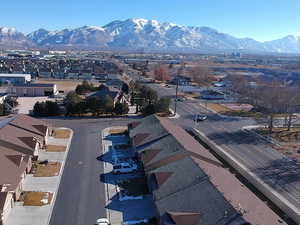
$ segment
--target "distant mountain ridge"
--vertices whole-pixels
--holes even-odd
[[[27,48],[34,47],[35,45],[32,41],[23,34],[15,29],[14,28],[0,27],[0,48]]]
[[[66,29],[55,31],[48,31],[44,29],[37,30],[25,36],[25,35],[12,28],[0,27],[0,47],[20,47],[29,48],[33,47],[91,49],[115,48],[132,49],[137,49],[139,48],[157,50],[166,50],[170,49],[175,50],[199,50],[212,51],[219,50],[252,51],[286,53],[300,53],[300,36],[289,35],[281,39],[265,42],[260,42],[250,38],[237,38],[228,34],[222,33],[214,29],[207,27],[203,27],[183,26],[171,23],[160,23],[156,20],[136,19],[128,19],[123,21],[117,20],[112,22],[102,27],[98,26],[85,26],[74,29]]]

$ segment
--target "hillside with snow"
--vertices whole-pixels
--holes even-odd
[[[42,28],[27,35],[27,36],[11,28],[0,27],[0,46],[5,47],[11,47],[15,46],[24,47],[45,47],[60,48],[69,47],[67,48],[98,49],[109,48],[136,49],[140,48],[152,50],[204,50],[206,51],[239,50],[255,52],[257,51],[285,53],[300,53],[300,37],[291,35],[277,40],[266,42],[260,42],[250,38],[237,38],[228,34],[222,33],[214,29],[207,27],[203,27],[183,26],[167,22],[161,23],[155,20],[137,19],[128,19],[123,21],[117,20],[112,22],[102,27],[98,26],[85,26],[73,29],[66,29],[54,31],[49,31]]]
[[[29,48],[35,46],[35,44],[23,34],[15,29],[14,28],[0,27],[0,48]]]

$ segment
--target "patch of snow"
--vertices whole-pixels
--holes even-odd
[[[133,225],[141,223],[147,223],[148,221],[148,219],[144,219],[142,220],[133,220],[124,222],[124,225]]]
[[[43,199],[40,201],[44,204],[48,204],[48,199]]]
[[[121,192],[119,192],[119,201],[135,200],[142,200],[143,198],[143,196],[129,196],[121,194]]]
[[[16,32],[16,29],[15,28],[1,27],[0,28],[1,33],[7,34],[11,34]]]

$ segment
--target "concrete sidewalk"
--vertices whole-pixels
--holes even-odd
[[[48,144],[55,145],[62,145],[66,146],[66,152],[47,152],[41,149],[39,156],[39,160],[47,160],[51,162],[61,162],[61,166],[59,176],[47,177],[35,177],[31,174],[27,175],[24,182],[23,189],[25,191],[37,191],[50,192],[54,194],[50,205],[40,206],[23,206],[23,202],[17,202],[11,212],[6,222],[7,225],[48,225],[51,217],[53,207],[55,203],[56,195],[58,190],[61,177],[70,146],[73,134],[72,129],[70,138],[64,139],[57,139],[49,136]]]

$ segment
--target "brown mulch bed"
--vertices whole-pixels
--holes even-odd
[[[66,146],[52,145],[47,145],[46,147],[46,151],[49,152],[65,152],[66,148]]]
[[[33,176],[36,177],[45,177],[58,176],[61,167],[61,163],[59,162],[50,162],[46,164],[36,164],[36,168],[35,172]]]
[[[24,206],[41,206],[50,204],[53,197],[53,193],[47,192],[37,192],[30,191],[26,192],[23,192],[22,195],[21,200],[24,201]]]
[[[116,129],[112,129],[109,131],[110,135],[120,135],[125,134],[129,131],[128,130],[127,128],[114,128]]]
[[[56,138],[62,139],[69,138],[70,136],[70,130],[64,129],[55,129],[53,133],[53,137]]]

